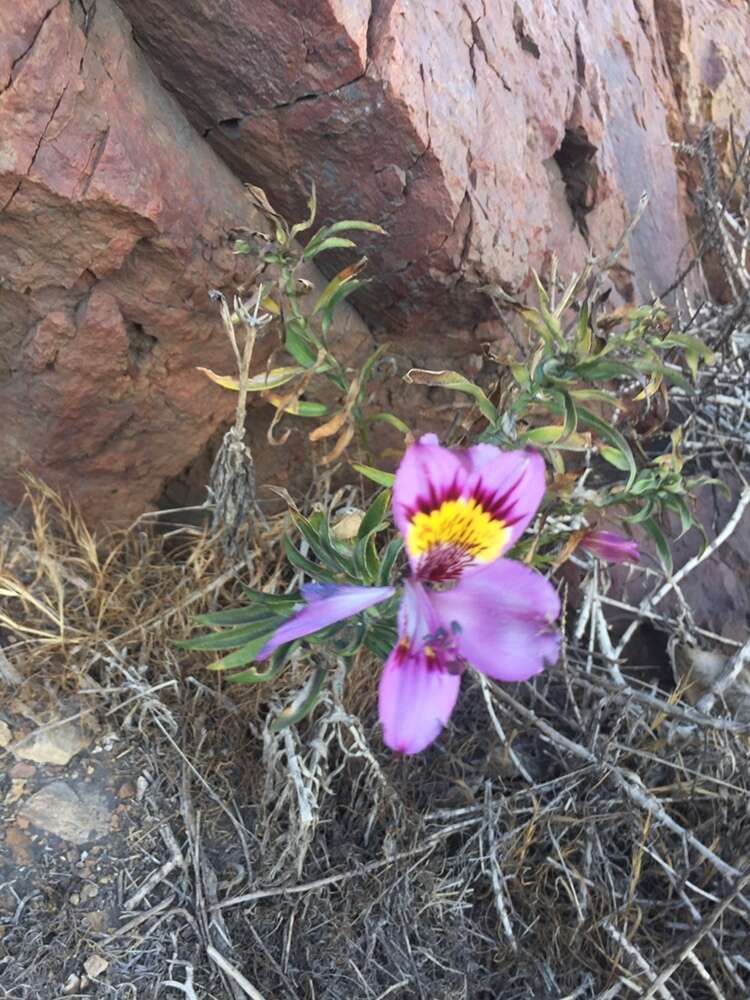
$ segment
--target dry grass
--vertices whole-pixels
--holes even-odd
[[[239,581],[279,588],[293,585],[276,562],[282,518],[272,523],[244,562],[226,569],[204,535],[165,538],[142,526],[97,544],[71,511],[38,484],[29,489],[30,528],[3,531],[2,572],[5,679],[17,691],[80,692],[94,715],[108,717],[133,748],[133,773],[151,776],[144,801],[150,835],[138,839],[128,866],[120,929],[91,939],[110,962],[105,997],[164,997],[467,998],[745,997],[750,979],[747,937],[750,918],[749,730],[720,712],[701,712],[658,684],[659,669],[630,673],[603,621],[608,580],[589,574],[563,666],[530,686],[500,686],[470,677],[453,723],[432,753],[402,761],[383,752],[375,726],[376,665],[363,661],[348,680],[334,668],[328,695],[304,727],[272,735],[267,724],[304,677],[304,663],[287,675],[282,688],[225,689],[195,655],[175,651],[169,638],[187,633],[192,614],[235,601]],[[3,939],[13,957],[3,973],[7,997],[41,997],[34,984],[46,958],[29,926],[46,917],[32,901]],[[663,584],[654,575],[650,610]],[[58,944],[71,931],[57,924]]]

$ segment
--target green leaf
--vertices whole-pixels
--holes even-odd
[[[545,448],[554,448],[573,451],[582,451],[591,447],[591,434],[583,435],[577,432],[566,435],[564,425],[546,425],[525,432],[519,436],[519,442]]]
[[[562,408],[564,416],[564,424],[562,440],[564,440],[576,431],[578,419],[577,409],[575,403],[568,392],[559,390],[553,390],[553,398],[557,399]]]
[[[369,584],[376,578],[378,571],[378,562],[377,549],[372,535],[365,538],[360,538],[356,541],[353,552],[356,577],[362,582]]]
[[[402,378],[407,383],[439,387],[468,394],[474,399],[481,413],[493,427],[498,421],[497,409],[489,400],[481,388],[457,372],[448,370],[435,371],[422,369],[410,369]]]
[[[625,490],[630,489],[637,475],[638,471],[632,452],[628,443],[621,433],[612,426],[586,409],[578,407],[578,414],[579,420],[597,432],[599,436],[621,452],[628,467],[629,477]]]
[[[384,487],[392,487],[395,480],[395,475],[369,466],[355,463],[351,463],[352,468],[365,477]]]
[[[289,656],[300,644],[299,639],[292,642],[287,643],[278,648],[271,657],[268,669],[260,672],[257,667],[225,677],[226,682],[236,684],[254,684],[274,680],[282,673],[289,660]]]
[[[313,316],[324,309],[330,304],[339,290],[354,279],[359,272],[363,269],[367,262],[367,258],[362,258],[357,262],[343,269],[330,281],[321,294],[315,304],[312,311]]]
[[[582,360],[587,358],[590,355],[593,342],[593,330],[590,323],[590,314],[588,301],[583,304],[576,324],[575,343],[577,357]]]
[[[410,429],[404,421],[392,414],[387,412],[380,412],[368,418],[368,422],[372,423],[381,422],[386,423],[393,427],[405,436],[411,434]]]
[[[310,369],[316,364],[320,346],[310,332],[305,321],[295,318],[290,318],[286,324],[286,334],[284,346],[287,351],[303,369]]]
[[[313,224],[315,219],[317,208],[317,201],[315,185],[313,183],[307,203],[309,212],[307,219],[302,222],[295,224],[292,228],[290,234],[290,239],[294,239],[301,233],[309,229]]]
[[[324,228],[325,236],[332,235],[344,231],[364,231],[371,232],[386,236],[388,235],[387,231],[380,226],[374,223],[360,220],[342,220]]]
[[[370,378],[375,364],[384,354],[386,350],[385,346],[380,346],[368,356],[360,372],[360,387],[359,398],[361,399],[365,389],[366,385]]]
[[[385,523],[387,512],[391,497],[391,491],[387,489],[381,492],[374,498],[361,522],[357,535],[358,539],[365,539]]]
[[[612,406],[617,406],[618,402],[617,398],[611,393],[603,390],[593,389],[571,389],[568,394],[575,400],[584,401],[590,401],[592,400],[599,401]]]
[[[292,517],[296,525],[312,550],[324,566],[334,572],[339,571],[350,573],[351,567],[347,558],[330,537],[328,526],[325,516],[321,513],[316,513],[307,518],[298,513],[292,512]]]
[[[682,496],[671,495],[664,498],[662,502],[665,508],[676,514],[680,521],[681,530],[680,537],[686,533],[693,527],[694,521],[688,505]]]
[[[641,523],[650,517],[654,510],[655,505],[653,499],[649,498],[645,502],[642,508],[636,514],[628,515],[623,519],[632,524],[636,524]]]
[[[300,570],[314,580],[326,582],[334,582],[334,574],[321,565],[311,561],[301,554],[288,537],[284,536],[283,543],[285,554],[288,560],[296,569]]]
[[[345,238],[333,236],[326,239],[311,248],[309,247],[303,251],[303,259],[308,260],[312,259],[322,252],[333,249],[355,248],[356,244],[352,240]]]
[[[274,618],[268,620],[234,628],[224,631],[200,636],[193,639],[176,641],[174,644],[183,649],[209,651],[235,648],[251,640],[268,633],[269,629],[273,631],[278,624],[278,620]]]
[[[319,418],[328,414],[329,408],[323,404],[313,401],[309,401],[298,399],[292,399],[285,403],[281,397],[275,394],[266,394],[265,399],[279,410],[283,408],[283,412],[293,416],[297,416],[305,418]]]
[[[343,220],[331,225],[321,227],[315,235],[310,240],[305,248],[305,252],[309,254],[314,251],[320,243],[339,232],[358,231],[372,232],[381,235],[387,235],[386,231],[376,224],[359,220]]]
[[[524,389],[528,389],[531,383],[531,376],[527,365],[520,363],[511,363],[510,366],[511,373],[519,386]]]
[[[243,584],[242,587],[243,593],[254,603],[267,606],[273,609],[279,614],[284,615],[286,611],[291,610],[295,604],[299,604],[299,597],[296,595],[282,595],[272,594],[248,587]]]
[[[602,379],[623,378],[637,378],[637,370],[631,365],[613,360],[605,359],[595,360],[580,363],[575,366],[575,373],[582,381],[594,381]]]
[[[327,675],[327,669],[323,667],[317,667],[313,675],[300,696],[292,705],[282,711],[270,726],[272,732],[278,732],[300,721],[312,711],[318,700]]]
[[[377,586],[388,586],[392,583],[391,579],[395,563],[403,548],[403,540],[399,537],[391,540],[386,548],[380,564],[378,578],[376,582]]]
[[[603,459],[621,471],[626,472],[630,472],[630,463],[626,456],[623,455],[619,449],[606,445],[599,445],[598,451]]]
[[[333,314],[337,306],[360,288],[365,286],[369,283],[369,279],[366,280],[354,278],[343,285],[336,291],[322,310],[322,317],[321,326],[326,334],[332,321]]]
[[[378,623],[369,628],[364,641],[366,648],[381,660],[385,662],[396,644],[398,640],[397,632],[392,628],[383,623]]]
[[[275,629],[247,643],[234,652],[219,660],[215,661],[209,665],[208,669],[214,671],[221,671],[234,669],[242,667],[256,659],[257,655],[273,634]],[[284,623],[282,618],[278,624]]]
[[[210,627],[220,627],[252,624],[278,616],[277,612],[268,607],[258,606],[245,606],[196,616],[194,620],[198,624]]]
[[[661,529],[652,518],[645,518],[642,522],[644,528],[653,539],[661,562],[667,576],[671,576],[673,571],[673,561],[670,546],[668,541]]]

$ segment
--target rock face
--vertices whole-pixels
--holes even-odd
[[[748,73],[746,55],[750,48],[750,11],[744,0],[660,0],[653,4],[682,120],[689,131],[712,122],[725,129],[731,118],[741,139],[750,128],[750,77]]]
[[[624,298],[667,288],[689,246],[684,199],[670,142],[684,137],[684,121],[726,120],[729,111],[750,107],[750,84],[741,63],[750,38],[750,12],[743,0],[650,0],[589,4],[587,0],[517,0],[416,3],[405,0],[291,2],[281,5],[270,0],[184,0],[118,0],[161,79],[183,104],[194,124],[238,175],[266,187],[275,203],[292,216],[300,212],[307,186],[315,179],[323,208],[329,217],[363,216],[387,226],[391,239],[368,249],[381,279],[359,303],[370,321],[439,339],[447,327],[470,328],[490,315],[490,306],[477,289],[488,282],[516,288],[527,282],[531,266],[542,271],[554,250],[567,270],[582,266],[588,241],[598,252],[612,247],[645,189],[652,207],[632,239],[619,281]]]
[[[11,502],[20,496],[19,469],[26,468],[73,495],[92,521],[128,522],[159,494],[164,481],[182,471],[232,409],[235,400],[195,372],[196,364],[231,372],[231,353],[207,292],[212,287],[232,288],[238,278],[227,234],[234,226],[263,224],[247,200],[242,184],[193,130],[176,103],[165,93],[134,44],[124,15],[108,0],[98,0],[87,9],[69,0],[29,0],[0,11],[0,491]]]

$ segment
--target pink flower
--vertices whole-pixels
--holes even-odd
[[[603,560],[616,564],[631,561],[638,562],[640,558],[640,551],[637,543],[633,540],[609,531],[592,530],[586,534],[580,543],[580,547],[589,551],[595,556]]]
[[[394,519],[404,538],[412,575],[405,582],[398,619],[399,639],[384,666],[379,692],[379,713],[387,746],[405,754],[415,754],[432,743],[448,720],[457,700],[462,672],[470,665],[496,680],[524,681],[558,658],[559,634],[554,624],[560,613],[560,602],[552,585],[538,572],[518,562],[499,558],[518,540],[537,511],[544,492],[544,461],[532,452],[506,452],[487,444],[463,450],[443,449],[434,435],[426,435],[408,449],[396,474],[393,497]],[[313,584],[302,592],[308,604],[278,630],[257,657],[264,659],[284,643],[332,624],[390,597],[394,589]],[[435,584],[453,585],[436,591]]]

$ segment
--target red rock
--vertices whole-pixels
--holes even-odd
[[[183,470],[232,410],[235,399],[195,371],[196,364],[231,372],[231,352],[207,290],[213,287],[232,289],[247,265],[232,254],[228,234],[236,225],[264,226],[249,204],[242,183],[191,128],[179,106],[161,87],[133,42],[129,24],[110,0],[84,5],[61,0],[29,0],[0,11],[0,359],[0,496],[14,502],[20,495],[19,469],[28,469],[75,497],[91,521],[128,523],[159,495],[165,481]],[[368,332],[351,312],[341,331],[354,351]]]
[[[385,224],[392,236],[386,243],[371,242],[368,251],[382,277],[359,302],[370,321],[408,330],[411,344],[423,332],[434,344],[447,330],[471,329],[492,310],[478,289],[488,282],[517,287],[527,283],[531,266],[542,270],[555,250],[567,271],[583,265],[587,236],[598,253],[613,246],[644,189],[651,197],[651,209],[632,238],[618,278],[622,296],[646,296],[669,285],[689,244],[684,197],[671,145],[697,106],[715,120],[750,102],[736,39],[750,33],[750,11],[738,0],[640,0],[632,4],[590,4],[584,0],[564,0],[552,7],[542,0],[417,4],[396,0],[369,5],[322,0],[319,4],[227,1],[218,12],[200,0],[188,0],[177,7],[166,0],[119,0],[158,74],[183,103],[193,122],[238,174],[263,185],[285,213],[298,215],[310,180],[317,180],[322,208],[329,217],[358,215]],[[713,42],[716,15],[727,17]],[[704,93],[718,87],[708,104]]]
[[[750,49],[750,11],[745,0],[660,0],[654,7],[681,114],[685,124],[694,130],[699,129],[708,122],[713,122],[721,128],[727,128],[731,117],[740,138],[750,129],[750,106],[747,70],[747,54]]]

